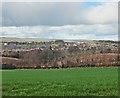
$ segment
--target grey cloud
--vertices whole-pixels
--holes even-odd
[[[73,24],[77,24],[81,22],[82,23],[83,19],[82,21],[83,16],[81,8],[79,3],[3,3],[2,15],[3,19],[3,26],[26,26],[43,25],[60,25]],[[80,21],[79,19],[80,17]]]
[[[97,24],[102,23],[104,24],[104,20],[106,24],[107,23],[109,23],[114,22],[114,17],[117,18],[114,16],[111,18],[109,19],[109,17],[112,17],[108,14],[110,13],[106,14],[108,10],[109,12],[109,7],[111,8],[111,4],[110,6],[105,6],[108,9],[105,11],[101,11],[105,9],[101,7],[97,8],[98,10],[99,10],[100,8],[101,12],[105,12],[102,14],[103,13],[98,13],[99,11],[95,10],[96,8],[92,7],[93,8],[85,7],[81,6],[81,3],[70,3],[60,2],[55,3],[51,2],[47,3],[36,2],[38,3],[28,2],[27,3],[23,2],[16,3],[10,2],[5,2],[7,3],[3,3],[2,10],[3,27],[4,26],[34,26],[38,25],[51,26],[71,25],[86,24]],[[99,19],[100,17],[103,21],[101,23],[101,20],[97,19],[97,18],[98,14],[100,16]],[[112,7],[113,11],[113,16],[115,12],[115,16],[116,15],[116,11],[115,11],[114,10],[114,6]],[[108,18],[107,20],[106,17],[108,17]],[[104,16],[105,14],[106,16]],[[105,17],[105,19],[103,18]],[[107,21],[105,21],[106,19]]]

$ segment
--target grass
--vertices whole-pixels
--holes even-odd
[[[2,71],[3,79],[2,78],[3,85],[2,91],[3,89],[3,96],[117,96],[118,94],[118,68],[75,68],[71,69],[57,69],[31,70],[10,70],[12,71],[4,70]]]

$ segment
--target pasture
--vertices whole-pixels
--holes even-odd
[[[77,68],[59,69],[45,69],[27,70],[2,70],[2,86],[3,96],[117,96],[118,94],[118,68],[113,67],[109,68],[111,67],[107,68]]]

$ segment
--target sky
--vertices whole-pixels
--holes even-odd
[[[101,2],[97,1],[99,2],[4,2],[2,4],[2,15],[0,15],[0,21],[2,18],[2,27],[1,25],[0,30],[2,32],[0,35],[2,37],[7,37],[28,38],[32,38],[53,39],[76,39],[101,40],[117,40],[118,38],[118,3],[116,2]]]

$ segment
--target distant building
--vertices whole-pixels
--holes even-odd
[[[7,46],[9,44],[5,43],[4,42],[4,46]]]

